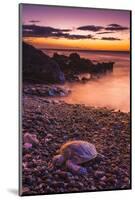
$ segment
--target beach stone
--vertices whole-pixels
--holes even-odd
[[[23,187],[22,190],[22,194],[26,194],[31,191],[30,190],[28,187]]]
[[[99,169],[98,168],[98,164],[95,164],[91,167],[95,170]]]
[[[45,191],[48,193],[53,193],[54,191],[54,189],[49,186],[47,186]]]
[[[61,102],[58,100],[53,100],[54,105],[55,104],[59,104]]]
[[[55,95],[53,90],[49,90],[48,93],[49,96],[54,96]]]
[[[102,187],[106,186],[106,183],[104,181],[100,181],[99,183],[101,187],[102,185]]]
[[[100,179],[102,181],[104,181],[108,178],[106,176],[102,176]]]
[[[93,168],[91,166],[87,168],[88,173],[89,173],[93,172]]]
[[[82,182],[78,182],[77,184],[80,189],[83,189],[84,188],[84,184]]]
[[[32,157],[30,153],[28,153],[23,156],[24,161],[28,161],[31,160],[31,156]]]
[[[68,139],[68,135],[64,135],[63,138],[64,140]]]
[[[91,188],[91,190],[97,190],[97,188],[96,187],[92,185]]]
[[[25,178],[25,183],[30,186],[32,184],[36,181],[36,179],[30,175],[26,177]]]
[[[51,185],[52,181],[52,179],[48,179],[50,178],[46,179],[46,183],[49,185]]]
[[[43,101],[48,104],[49,103],[51,103],[51,100],[48,100],[47,99],[43,100]]]
[[[54,187],[63,187],[64,186],[64,182],[60,181],[53,181],[52,184]]]
[[[28,150],[32,148],[32,144],[30,143],[24,143],[24,147],[27,151]]]
[[[70,183],[71,186],[74,187],[76,186],[76,182],[73,180],[71,180]]]
[[[130,184],[130,179],[127,177],[125,177],[124,180],[124,182]]]
[[[95,171],[94,175],[95,175],[96,178],[100,178],[104,176],[105,174],[105,172],[103,171],[97,171],[99,170]]]
[[[27,132],[27,133],[24,134],[23,139],[24,143],[30,143],[34,145],[40,144],[39,143],[39,142],[36,135],[35,134],[31,134]]]
[[[67,178],[67,172],[59,170],[61,171],[57,172],[58,175],[63,178]]]
[[[72,177],[73,176],[71,172],[67,172],[67,176],[70,177]]]
[[[54,136],[51,134],[47,134],[46,137],[48,138],[52,138]]]

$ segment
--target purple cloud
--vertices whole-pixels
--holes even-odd
[[[107,31],[109,32],[105,31],[106,32],[99,32],[95,34],[106,34],[115,33],[112,31]]]
[[[118,40],[122,40],[120,38],[110,37],[102,37],[101,40],[112,40],[110,41]]]
[[[51,27],[40,26],[34,25],[23,25],[23,36],[26,37],[46,37],[65,38],[74,40],[75,39],[88,39],[92,38],[92,35],[88,34],[90,35],[84,35],[72,34],[66,33],[64,32],[69,32],[72,30],[68,29],[59,29]]]
[[[41,21],[37,20],[31,20],[28,22],[33,23],[39,23]]]
[[[109,24],[105,29],[105,30],[114,31],[121,31],[128,30],[130,28],[122,26],[118,24]]]
[[[91,31],[96,32],[101,30],[105,27],[100,26],[90,25],[85,25],[87,26],[82,26],[77,28],[78,30]]]

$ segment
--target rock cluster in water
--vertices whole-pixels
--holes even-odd
[[[106,62],[98,63],[98,61],[95,65],[91,60],[85,58],[81,58],[78,53],[72,53],[68,56],[62,55],[60,55],[56,53],[54,53],[53,57],[52,57],[54,61],[56,61],[59,65],[61,69],[64,73],[66,80],[71,81],[80,81],[78,80],[76,75],[78,75],[82,73],[89,73],[91,76],[91,78],[100,74],[101,75],[103,75],[109,72],[112,72],[113,70],[113,68],[114,62],[110,62],[104,63]],[[87,80],[86,78],[85,80]]]

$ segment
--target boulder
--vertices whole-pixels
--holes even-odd
[[[24,42],[23,41],[22,50],[22,66],[23,76],[23,80],[30,82],[41,83],[63,83],[65,82],[65,78],[64,74],[61,70],[60,67],[57,62],[56,62],[48,56],[41,51],[28,44]]]

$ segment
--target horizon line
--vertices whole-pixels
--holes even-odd
[[[85,51],[89,52],[87,51],[91,52],[93,51],[96,52],[111,52],[126,53],[130,53],[130,50],[103,50],[89,49],[79,49],[65,48],[66,49],[62,48],[39,48],[37,49],[44,50],[51,50],[66,51]]]

